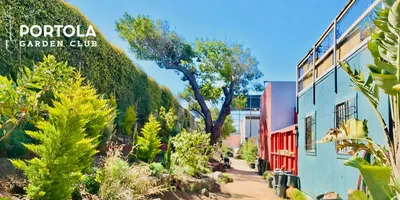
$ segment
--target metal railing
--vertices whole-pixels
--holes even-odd
[[[324,75],[337,65],[337,61],[346,59],[351,52],[361,43],[369,37],[375,27],[372,21],[376,15],[375,11],[378,7],[382,7],[381,0],[350,0],[339,14],[334,19],[328,27],[306,55],[303,58],[297,66],[297,94],[301,93],[301,91],[314,85],[316,80]]]

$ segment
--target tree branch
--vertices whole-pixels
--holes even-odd
[[[200,92],[200,88],[198,84],[194,75],[190,73],[190,71],[186,68],[181,66],[177,63],[173,64],[164,62],[165,63],[163,63],[166,69],[173,69],[178,71],[182,73],[188,80],[194,93],[196,99],[199,104],[201,109],[201,113],[203,113],[205,122],[206,124],[206,130],[204,130],[208,133],[211,133],[212,129],[212,118],[211,113],[203,97]]]
[[[14,129],[18,126],[18,123],[19,125],[24,118],[25,118],[26,114],[24,113],[22,113],[21,117],[20,117],[16,123],[15,123],[11,129],[7,131],[7,133],[3,135],[0,139],[0,142],[9,136]]]
[[[204,114],[199,110],[197,109],[193,109],[192,107],[191,111],[195,112],[201,116],[202,118],[203,116],[203,120],[205,118]]]
[[[213,126],[213,130],[212,133],[216,135],[212,135],[212,137],[215,141],[218,138],[221,131],[221,129],[224,123],[227,116],[230,115],[231,111],[231,105],[233,98],[234,82],[231,82],[229,89],[225,86],[222,87],[225,97],[224,101],[222,106],[218,117],[216,121]]]

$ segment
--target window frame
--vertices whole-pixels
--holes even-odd
[[[316,118],[315,111],[314,113],[307,115],[304,121],[305,129],[304,127],[305,139],[305,150],[307,155],[315,155],[316,153]]]
[[[336,104],[334,107],[334,127],[336,128],[340,128],[343,122],[343,120],[346,121],[352,119],[358,119],[358,112],[357,95],[354,97],[346,100]],[[348,151],[350,151],[352,147],[346,147],[342,150],[338,150],[337,145],[341,143],[341,141],[337,141],[335,144],[335,148],[337,156],[349,156]]]

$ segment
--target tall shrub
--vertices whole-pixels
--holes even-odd
[[[250,140],[246,141],[243,147],[243,158],[249,163],[254,162],[258,154],[258,150],[257,146],[251,141]]]
[[[181,168],[184,172],[192,176],[200,175],[200,174],[209,172],[208,163],[208,159],[213,153],[213,149],[209,142],[210,138],[209,134],[204,133],[195,131],[193,132],[188,132],[184,130],[175,137],[173,138],[172,142],[174,146],[175,150],[172,156],[172,160],[174,164]]]
[[[131,105],[126,109],[125,114],[123,126],[124,126],[124,131],[125,135],[131,135],[132,127],[135,123],[136,123],[137,119],[136,109],[134,105]]]
[[[153,115],[150,115],[149,120],[144,126],[141,131],[143,136],[139,137],[138,140],[137,147],[138,145],[138,155],[139,159],[146,162],[151,163],[157,154],[160,153],[161,139],[158,135],[159,131],[161,130],[160,126],[162,126],[160,124]]]
[[[53,105],[47,107],[48,119],[40,119],[35,124],[39,131],[26,131],[28,135],[38,141],[38,144],[23,144],[26,148],[36,154],[37,157],[27,161],[19,160],[12,160],[13,165],[18,168],[23,170],[28,179],[29,183],[26,189],[28,198],[33,199],[69,199],[77,183],[81,179],[83,171],[89,168],[92,161],[92,157],[96,152],[96,147],[103,128],[113,120],[115,116],[115,108],[108,105],[108,101],[95,94],[96,90],[90,86],[85,86],[82,84],[83,80],[78,73],[76,73],[72,85],[64,85],[63,91],[55,91],[54,96]]]
[[[164,166],[168,171],[171,167],[171,162],[172,148],[172,144],[171,140],[172,141],[171,137],[169,137],[167,146],[167,150],[164,156]]]

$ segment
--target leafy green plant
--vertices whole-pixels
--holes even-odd
[[[160,124],[153,115],[150,115],[149,120],[142,129],[142,134],[143,136],[138,138],[138,144],[137,142],[138,150],[138,155],[139,159],[146,162],[151,163],[157,154],[160,153],[161,139],[158,135],[159,132],[161,128],[160,129]]]
[[[134,105],[132,105],[128,107],[125,112],[124,123],[123,121],[124,133],[127,135],[131,135],[132,126],[136,123],[137,119],[137,117],[136,110]]]
[[[221,184],[225,184],[233,182],[233,179],[227,174],[221,174],[218,178],[218,182]]]
[[[83,171],[88,169],[93,159],[92,157],[96,152],[96,147],[99,143],[98,139],[102,130],[108,123],[114,119],[115,113],[115,108],[110,107],[107,100],[105,100],[96,94],[96,90],[90,86],[83,86],[83,80],[77,72],[71,85],[64,85],[63,89],[59,91],[53,91],[54,99],[51,106],[46,107],[48,112],[48,120],[42,119],[34,123],[39,131],[27,131],[26,134],[38,141],[38,144],[23,144],[27,149],[36,154],[37,157],[27,161],[17,160],[11,160],[15,167],[23,170],[28,179],[29,183],[26,189],[29,199],[69,199],[74,189],[77,182],[81,179]]]
[[[294,186],[290,186],[289,189],[287,189],[286,193],[290,200],[307,200],[307,199],[303,192],[298,189],[293,187]]]
[[[186,173],[192,176],[200,175],[203,173],[209,172],[208,163],[208,159],[213,153],[213,149],[209,142],[210,139],[208,134],[202,133],[196,131],[192,132],[183,131],[173,138],[172,142],[175,149],[175,151],[172,155],[173,164],[180,168]]]
[[[92,168],[91,168],[88,174],[84,175],[82,182],[86,189],[90,194],[96,194],[98,193],[100,188],[100,184],[101,184],[98,178],[99,170],[98,168],[94,167]]]
[[[66,62],[57,62],[54,56],[49,55],[44,57],[44,61],[34,65],[32,70],[27,67],[20,70],[19,79],[15,82],[3,76],[0,76],[0,136],[0,142],[6,138],[20,125],[28,120],[32,123],[47,117],[47,106],[51,105],[54,98],[54,93],[64,91],[64,86],[71,85],[74,78],[74,68],[68,66]]]
[[[137,123],[134,128],[133,138],[132,143],[132,149],[129,155],[129,158],[130,162],[133,162],[137,160],[138,156],[137,154],[138,150],[137,151],[138,147],[139,134],[138,132]]]
[[[161,124],[161,125],[167,132],[171,132],[174,128],[176,122],[178,118],[177,117],[173,109],[171,108],[170,108],[167,113],[166,110],[164,107],[161,107],[158,113],[158,120]]]
[[[257,146],[251,141],[249,140],[245,142],[243,146],[243,150],[242,152],[244,160],[248,161],[246,162],[249,163],[254,163],[255,160],[258,154],[258,150]]]
[[[165,170],[162,164],[160,163],[159,163],[153,162],[155,163],[151,163],[149,166],[151,175],[153,176],[157,176],[161,175],[164,171]]]
[[[265,171],[263,174],[263,179],[266,180],[267,180],[271,177],[273,177],[273,174],[269,171]]]
[[[164,156],[164,167],[168,170],[170,170],[171,166],[171,162],[172,148],[172,139],[170,136],[168,142],[167,146],[167,150]]]
[[[380,90],[389,95],[393,124],[400,124],[400,90],[400,45],[399,41],[400,37],[400,0],[383,0],[384,8],[378,10],[374,23],[377,28],[371,36],[368,47],[374,59],[374,64],[368,65],[369,72],[369,76],[366,77],[361,70],[351,68],[348,63],[340,63],[344,70],[349,76],[354,85],[355,89],[364,95],[374,110],[381,125],[383,136],[386,140],[386,147],[382,147],[369,138],[366,121],[354,119],[346,122],[339,129],[332,129],[319,141],[320,143],[329,142],[344,141],[337,148],[351,147],[351,152],[352,158],[345,162],[345,165],[357,168],[360,172],[368,188],[369,196],[357,192],[355,195],[363,199],[371,198],[374,199],[385,199],[400,198],[400,188],[398,184],[400,177],[399,167],[400,143],[400,128],[397,126],[388,127],[378,109]],[[374,162],[370,164],[358,156],[359,151],[368,151],[372,156]],[[393,135],[393,139],[391,138],[389,129],[392,129]]]
[[[129,166],[129,164],[121,158],[121,152],[117,149],[112,149],[108,154],[106,158],[104,167],[99,174],[97,179],[101,182],[99,193],[99,197],[102,199],[121,200],[130,199],[142,199],[148,195],[153,194],[161,193],[166,191],[166,185],[160,185],[158,180],[153,178],[149,178],[150,174],[151,174],[150,170],[149,165],[144,163],[136,165]]]

